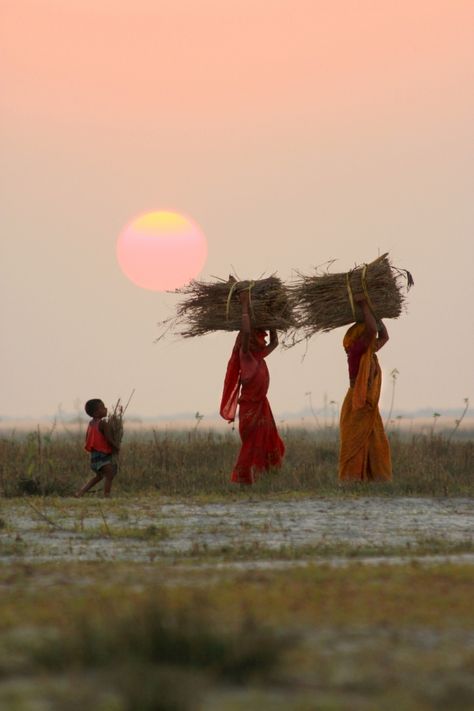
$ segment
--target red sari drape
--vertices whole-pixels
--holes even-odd
[[[244,353],[240,347],[241,339],[238,335],[227,369],[220,409],[220,415],[230,422],[234,421],[237,409],[239,406],[239,432],[242,444],[231,478],[234,483],[253,484],[259,473],[280,465],[286,449],[278,433],[267,396],[269,385],[269,373],[265,360],[268,350]]]

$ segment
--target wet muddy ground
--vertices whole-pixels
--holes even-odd
[[[456,559],[474,563],[474,500],[466,498],[451,499],[366,497],[340,499],[320,498],[289,501],[274,501],[243,499],[227,503],[183,503],[170,501],[157,497],[103,500],[94,498],[77,500],[65,499],[3,500],[0,511],[0,561],[19,559],[32,562],[113,560],[142,562],[211,556],[214,562],[229,565],[237,552],[235,564],[262,567],[284,565],[321,556],[338,564],[357,554],[362,559],[369,550],[372,562],[390,555],[393,563],[399,557],[456,553]]]
[[[156,688],[156,704],[144,706],[139,693],[155,693],[157,668],[173,690],[193,683],[185,706],[168,706],[193,711],[275,711],[352,710],[423,711],[474,708],[472,583],[474,558],[474,499],[347,496],[279,500],[248,496],[217,502],[171,500],[155,494],[148,497],[62,499],[33,497],[0,501],[0,709],[71,711],[84,708],[97,711],[161,708],[162,688]],[[142,605],[169,599],[174,605],[189,605],[197,621],[203,613],[227,635],[252,612],[254,623],[274,632],[277,643],[284,642],[274,671],[232,682],[210,676],[200,667],[177,672],[140,658],[149,647],[139,636],[135,638],[136,657],[122,622],[129,609],[135,616]],[[71,665],[43,668],[38,653],[49,639],[58,639],[66,654],[76,649]],[[128,648],[130,658],[113,657],[103,669],[94,663],[93,647],[111,634],[122,635],[113,649]],[[87,654],[80,656],[82,617],[83,608],[99,626]],[[117,615],[101,616],[106,600]]]

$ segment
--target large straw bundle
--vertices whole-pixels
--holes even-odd
[[[404,298],[402,291],[402,282],[406,279],[408,289],[414,282],[409,272],[394,267],[390,264],[387,252],[369,264],[359,265],[347,273],[321,273],[310,276],[300,274],[291,288],[294,313],[304,337],[309,337],[319,331],[327,332],[335,328],[363,320],[361,309],[354,301],[354,295],[365,295],[376,318],[396,318],[401,314]]]
[[[272,276],[254,281],[237,281],[230,277],[228,281],[204,282],[194,280],[176,292],[186,296],[177,306],[176,317],[167,322],[169,327],[176,333],[184,338],[199,336],[218,330],[235,331],[241,329],[242,317],[242,309],[238,294],[242,289],[250,288],[250,308],[251,324],[254,328],[287,330],[294,327],[295,323],[287,290],[278,277]]]

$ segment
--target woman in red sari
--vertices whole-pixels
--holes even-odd
[[[220,409],[221,416],[229,422],[234,422],[238,404],[239,408],[239,429],[242,445],[231,478],[232,482],[243,484],[253,484],[258,474],[271,468],[280,466],[285,450],[284,444],[279,436],[267,396],[269,385],[269,373],[265,359],[278,345],[277,330],[270,330],[270,343],[266,344],[266,331],[251,328],[249,310],[249,290],[243,290],[239,296],[242,306],[242,326],[235,343],[227,368]]]

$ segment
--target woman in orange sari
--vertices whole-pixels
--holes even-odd
[[[389,337],[385,326],[381,321],[377,322],[364,297],[356,297],[364,316],[364,322],[355,324],[349,328],[342,342],[348,358],[350,386],[341,409],[340,425],[339,479],[343,481],[390,481],[392,477],[391,457],[389,443],[385,433],[378,406],[381,387],[381,372],[376,353],[388,341]]]
[[[242,326],[235,342],[232,354],[227,367],[220,409],[221,416],[229,422],[234,422],[238,404],[239,408],[239,432],[242,444],[231,478],[232,483],[249,484],[254,483],[259,473],[280,466],[285,450],[284,444],[279,436],[267,396],[269,385],[269,373],[265,359],[278,345],[278,338],[275,330],[270,330],[270,343],[266,343],[266,330],[251,329],[249,311],[249,290],[243,290],[239,296],[242,306]]]

